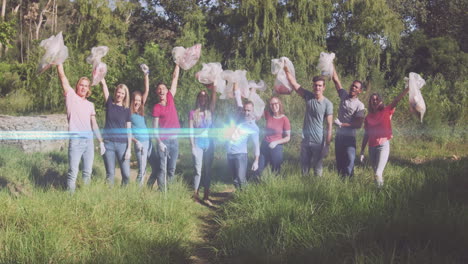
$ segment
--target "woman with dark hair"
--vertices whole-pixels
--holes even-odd
[[[105,104],[106,117],[104,131],[104,142],[106,150],[104,157],[106,172],[106,179],[109,184],[113,186],[115,171],[115,160],[117,159],[120,167],[122,178],[121,184],[124,185],[128,184],[130,177],[131,140],[132,139],[131,130],[131,113],[129,107],[129,96],[130,98],[128,87],[124,84],[117,85],[113,97],[109,97],[109,91],[104,78],[101,82],[106,103]]]
[[[190,111],[189,116],[190,140],[195,171],[194,180],[194,194],[193,196],[196,201],[199,201],[199,194],[200,184],[204,189],[203,201],[206,205],[213,206],[209,199],[211,176],[211,166],[214,156],[214,142],[209,136],[209,130],[212,126],[213,122],[213,114],[216,103],[216,94],[214,86],[211,84],[206,87],[211,90],[211,100],[207,91],[203,90],[198,93],[196,100],[196,105],[194,110]]]
[[[261,144],[260,150],[259,167],[255,175],[258,180],[265,167],[270,163],[272,167],[272,171],[278,173],[280,170],[283,160],[283,144],[284,144],[290,141],[291,128],[289,119],[285,115],[282,103],[278,97],[274,96],[269,101],[269,105],[268,109],[264,111],[264,116],[266,121],[265,136]]]
[[[149,153],[151,149],[151,142],[149,138],[148,132],[145,120],[144,107],[148,96],[149,90],[149,71],[148,67],[142,63],[141,68],[144,74],[144,92],[136,91],[132,92],[131,105],[131,115],[132,133],[133,137],[132,140],[134,143],[134,148],[137,159],[138,167],[138,174],[136,180],[140,187],[143,185],[145,176],[147,161]]]
[[[364,158],[364,151],[368,142],[369,144],[369,158],[373,168],[375,177],[375,181],[378,187],[383,187],[383,172],[389,157],[390,149],[389,140],[393,137],[392,132],[391,119],[397,104],[408,92],[410,88],[406,88],[394,99],[392,103],[386,106],[383,103],[381,96],[377,93],[372,94],[369,99],[368,108],[369,112],[365,118],[364,124],[365,128],[365,131],[361,147],[361,163]]]

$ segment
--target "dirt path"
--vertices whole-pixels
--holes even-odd
[[[214,263],[215,259],[215,255],[213,241],[216,234],[219,230],[219,227],[215,219],[217,211],[221,206],[221,205],[230,200],[233,196],[234,189],[227,189],[223,191],[211,194],[210,199],[214,206],[209,208],[209,212],[205,214],[200,216],[202,223],[200,228],[201,240],[199,244],[197,244],[194,253],[190,258],[190,263],[199,264]]]

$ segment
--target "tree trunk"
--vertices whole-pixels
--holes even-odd
[[[0,21],[3,22],[5,19],[6,1],[7,0],[3,0],[2,2],[1,19]],[[1,42],[0,44],[0,58],[2,57],[3,53],[3,46]]]

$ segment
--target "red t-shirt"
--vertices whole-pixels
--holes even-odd
[[[164,106],[160,104],[155,104],[152,113],[153,117],[159,118],[158,128],[170,129],[172,128],[176,131],[160,131],[160,139],[166,139],[177,135],[177,131],[180,127],[180,125],[172,93],[169,91],[166,96],[166,105]]]
[[[393,137],[392,132],[391,120],[392,116],[395,111],[395,108],[391,108],[391,106],[386,106],[383,110],[373,113],[369,112],[365,119],[365,124],[364,122],[365,129],[368,135],[368,144],[372,147],[380,145],[389,140]]]
[[[264,111],[264,115],[266,120],[265,135],[264,141],[268,142],[272,142],[283,138],[283,134],[287,131],[291,130],[290,122],[288,118],[284,115],[280,118],[275,118],[271,116],[269,111]]]

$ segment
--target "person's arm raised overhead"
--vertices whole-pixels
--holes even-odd
[[[142,105],[144,106],[148,97],[149,91],[149,69],[147,65],[145,64],[141,64],[140,66],[144,74],[144,91],[142,97]]]
[[[208,88],[210,91],[211,89],[211,95],[210,106],[210,110],[213,115],[213,113],[214,111],[216,106],[217,96],[216,91],[216,87],[214,85],[210,85]]]
[[[177,90],[178,81],[179,77],[180,68],[178,64],[176,64],[174,70],[173,74],[172,75],[172,79],[170,91],[174,98]]]
[[[109,92],[107,84],[105,80],[105,79],[104,77],[101,81],[101,84],[104,96],[105,102],[107,102],[109,96]]]
[[[333,72],[332,79],[335,85],[336,90],[338,93],[340,89],[343,89],[338,74],[335,69]]]
[[[409,91],[409,87],[407,87],[396,97],[395,98],[389,106],[392,108],[395,108],[399,102]]]
[[[71,87],[69,82],[66,76],[64,71],[63,64],[59,64],[58,66],[57,64],[57,71],[61,84],[62,87],[65,95],[66,94],[70,91],[68,90],[73,90],[73,88]]]
[[[284,66],[284,70],[286,75],[286,77],[293,88],[300,96],[304,96],[303,91],[299,88],[301,88],[301,85],[297,83],[297,81],[293,75],[292,75],[287,66]]]

